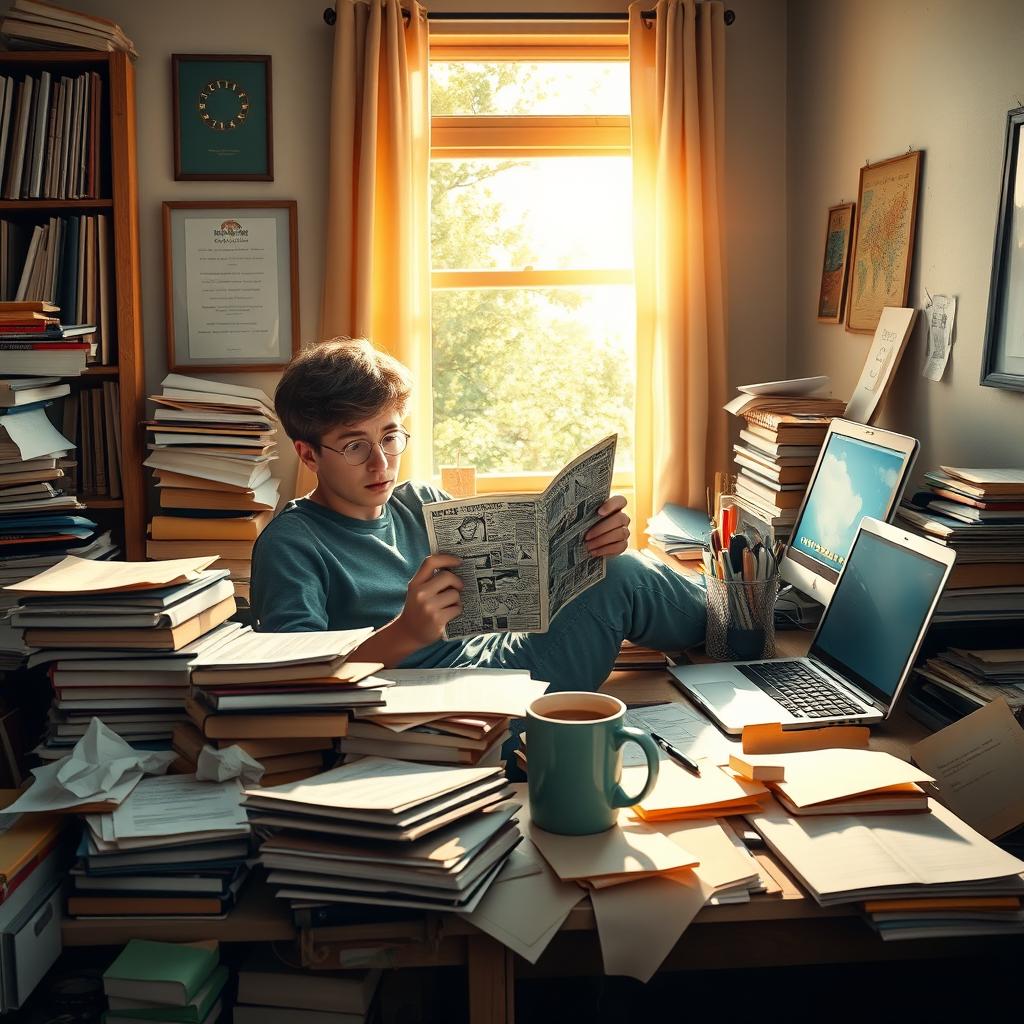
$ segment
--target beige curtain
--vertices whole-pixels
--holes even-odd
[[[362,335],[409,366],[417,382],[408,423],[412,438],[403,460],[403,476],[425,477],[431,474],[431,394],[429,301],[429,125],[427,20],[425,10],[414,1],[407,2],[408,18],[404,19],[399,0],[337,0],[331,96],[328,203],[326,213],[326,249],[319,338]],[[304,495],[315,486],[315,477],[300,465],[295,493]]]
[[[728,467],[727,422],[721,407],[726,400],[725,271],[720,207],[723,201],[725,25],[722,3],[690,0],[658,0],[651,18],[652,0],[640,0],[629,5],[629,24],[637,314],[636,517],[638,528],[666,501],[704,508],[706,487],[716,471]]]

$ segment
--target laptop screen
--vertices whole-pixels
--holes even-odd
[[[799,519],[793,527],[786,556],[832,583],[836,580],[845,562],[862,518],[866,516],[885,521],[894,503],[894,496],[903,481],[912,454],[838,433],[832,433],[821,455]]]
[[[859,532],[833,596],[823,616],[810,654],[868,692],[875,700],[889,707],[947,571],[942,563],[869,532]]]

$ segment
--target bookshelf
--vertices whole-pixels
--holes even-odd
[[[100,139],[101,184],[105,194],[99,199],[34,199],[0,200],[0,217],[36,224],[63,213],[108,213],[111,221],[112,267],[111,272],[113,321],[116,326],[116,365],[90,366],[80,378],[67,378],[74,390],[99,386],[104,381],[118,382],[121,450],[121,498],[80,496],[101,527],[110,528],[122,546],[123,557],[131,561],[145,559],[146,500],[145,475],[140,468],[144,457],[143,421],[145,392],[143,367],[135,89],[134,68],[126,52],[59,51],[0,51],[0,74],[21,77],[47,70],[54,76],[97,72],[103,81]]]

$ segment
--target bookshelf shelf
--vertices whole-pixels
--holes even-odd
[[[0,200],[0,213],[9,212],[29,211],[35,213],[43,213],[55,210],[83,210],[88,209],[111,210],[115,206],[112,199],[84,199],[62,200],[41,198],[24,200]]]
[[[120,421],[121,499],[81,497],[87,508],[108,510],[126,560],[145,559],[146,494],[144,473],[140,469],[144,454],[144,385],[142,335],[135,78],[133,65],[127,53],[74,50],[46,51],[0,51],[0,73],[19,78],[49,70],[54,77],[96,71],[102,79],[99,162],[103,178],[102,191],[110,196],[97,199],[34,199],[0,200],[0,214],[19,221],[46,218],[61,213],[89,215],[100,212],[109,214],[109,245],[112,250],[110,283],[117,365],[89,367],[77,380],[89,392],[110,381],[118,384],[117,409]]]

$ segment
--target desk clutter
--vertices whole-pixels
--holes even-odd
[[[260,389],[172,374],[163,379],[161,394],[149,397],[157,408],[145,425],[150,435],[150,454],[145,464],[153,469],[161,512],[150,520],[147,555],[154,559],[215,555],[214,569],[227,569],[238,597],[248,602],[252,551],[256,540],[271,519],[279,499],[277,480],[271,476],[270,464],[277,457],[276,424],[272,400]]]

